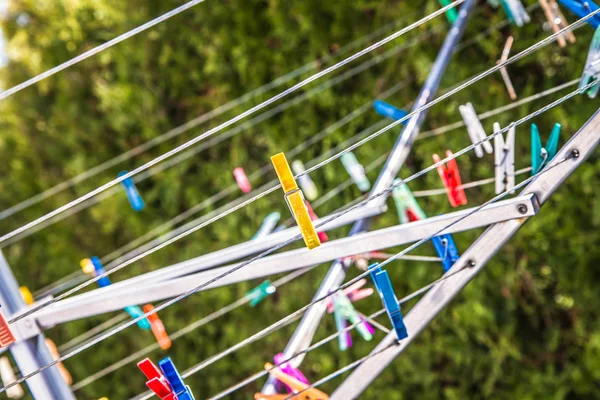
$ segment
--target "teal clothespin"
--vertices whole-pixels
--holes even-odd
[[[246,294],[246,298],[250,299],[250,305],[253,307],[260,303],[264,298],[276,292],[276,288],[271,283],[268,279],[256,287],[252,289]]]
[[[337,332],[339,333],[343,331],[347,327],[345,319],[343,313],[339,304],[339,297],[336,293],[333,297],[334,311],[333,313]],[[350,332],[351,331],[347,331],[338,335],[338,342],[340,351],[344,351],[350,347],[351,347],[352,343]]]
[[[395,187],[392,191],[392,196],[394,200],[399,218],[402,224],[410,222],[408,217],[407,210],[411,210],[419,220],[428,218],[419,205],[409,188],[404,184],[400,185]],[[403,180],[396,178],[392,184],[397,185]]]
[[[370,182],[367,177],[365,173],[364,167],[359,163],[356,157],[351,151],[342,155],[340,159],[344,167],[350,176],[353,181],[357,186],[362,193],[367,192],[370,188]]]
[[[272,212],[265,217],[259,229],[252,238],[252,240],[257,240],[255,239],[261,238],[270,234],[275,230],[276,226],[279,221],[281,216],[279,212]]]
[[[458,15],[456,8],[451,8],[446,11],[446,15],[448,20],[450,23],[454,23]],[[450,0],[439,0],[440,4],[444,7],[449,6],[447,5],[451,4]]]
[[[527,12],[521,1],[522,0],[502,0],[502,4],[505,11],[510,22],[520,27],[525,24],[530,22],[530,17]]]
[[[586,60],[585,66],[579,84],[579,89],[580,89],[588,85],[593,79],[597,81],[600,76],[600,27],[598,27],[595,32],[592,39]],[[596,84],[585,90],[589,98],[595,98],[600,90],[600,84]]]
[[[334,299],[334,304],[335,308],[334,311],[339,310],[344,318],[348,320],[352,324],[358,324],[355,328],[359,333],[364,340],[369,341],[371,340],[373,336],[367,327],[365,321],[363,321],[351,302],[343,292],[338,292]]]
[[[544,165],[546,164],[555,156],[558,149],[558,144],[560,136],[561,127],[561,123],[556,123],[553,128],[545,147],[542,147],[541,141],[538,129],[536,125],[532,123],[531,130],[531,137],[532,175],[534,175],[541,170]]]

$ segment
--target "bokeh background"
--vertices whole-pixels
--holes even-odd
[[[0,222],[2,234],[8,232],[111,180],[123,169],[130,170],[221,123],[300,80],[440,8],[437,1],[354,0],[346,1],[208,0],[182,14],[0,102],[0,209],[4,209],[154,138],[291,71],[312,62],[303,74],[106,171]],[[598,230],[600,226],[600,163],[596,154],[567,181],[544,208],[494,257],[487,267],[362,396],[366,399],[567,399],[600,397],[600,318]],[[233,184],[232,168],[242,165],[249,174],[268,164],[270,155],[293,148],[393,87],[398,88],[385,100],[407,110],[425,80],[450,24],[443,15],[314,83],[289,98],[311,92],[305,100],[137,184],[147,206],[141,213],[133,212],[121,191],[94,205],[2,249],[20,283],[35,291],[79,269],[80,258],[105,255]],[[178,1],[5,0],[1,23],[5,42],[0,85],[7,89],[182,4]],[[155,351],[150,355],[155,361],[169,354],[182,371],[235,344],[308,303],[328,268],[326,263],[286,285],[255,308],[243,307],[175,341],[169,352]],[[549,35],[543,12],[534,0],[526,0],[533,21],[521,29],[507,24],[505,12],[480,2],[441,84],[441,92],[494,65],[509,34],[515,36],[512,55]],[[290,217],[279,191],[257,201],[111,276],[114,282],[251,239],[267,213],[276,210]],[[565,48],[552,44],[508,67],[520,99],[580,77],[593,31],[588,25],[576,30],[577,42]],[[187,380],[198,399],[206,398],[262,369],[263,364],[283,349],[294,328],[294,324],[209,366]],[[76,383],[155,341],[151,334],[133,327],[64,362]],[[461,120],[457,107],[471,100],[479,114],[511,102],[499,74],[494,74],[430,109],[423,132]],[[160,313],[168,331],[175,331],[237,300],[260,280],[195,294]],[[335,340],[308,354],[301,368],[312,382],[367,354],[383,335],[379,332],[369,344],[354,334],[354,347],[341,353]],[[75,392],[79,399],[127,399],[145,390],[144,378],[133,363]],[[598,101],[579,96],[535,119],[544,141],[556,121],[562,123],[562,144],[597,110]],[[418,140],[399,176],[406,177],[432,163],[431,154],[460,149],[471,144],[465,128]],[[388,267],[398,298],[440,277],[441,265],[397,260]],[[296,156],[307,163],[382,119],[370,109]],[[493,154],[480,159],[470,153],[457,159],[464,183],[493,176]],[[59,346],[112,317],[117,313],[61,325],[46,332]],[[482,121],[489,134],[495,120],[505,126],[569,92],[573,87]],[[365,166],[389,151],[400,129],[394,129],[354,151]],[[339,160],[311,174],[322,194],[348,179]],[[530,166],[529,124],[516,129],[516,168]],[[354,185],[315,209],[318,214],[326,214],[361,196]],[[445,195],[420,199],[423,209],[431,215],[453,211]],[[467,190],[469,205],[479,205],[494,195],[494,184]],[[412,191],[443,187],[435,171],[409,184]],[[374,229],[399,223],[391,199],[388,212],[375,220]],[[482,230],[453,235],[460,250],[465,251]],[[333,317],[326,314],[314,340],[336,332]],[[380,300],[375,295],[356,306],[369,314],[381,308]],[[201,216],[241,195],[235,191],[190,218]],[[249,399],[264,381],[237,391],[230,399]],[[271,171],[253,182],[256,188],[276,177]],[[321,387],[330,393],[341,381],[339,377]],[[330,232],[331,239],[345,236],[349,227]],[[415,254],[434,255],[431,245],[424,245]],[[362,71],[351,70],[380,56]],[[369,172],[372,183],[381,167]]]

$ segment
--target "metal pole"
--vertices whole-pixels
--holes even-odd
[[[480,272],[491,258],[521,227],[530,217],[497,223],[491,226],[478,238],[456,263],[455,267],[469,266],[457,272],[452,270],[448,272],[451,276],[432,287],[422,299],[410,310],[405,319],[409,337],[399,342],[397,346],[392,346],[397,340],[395,333],[388,334],[376,347],[372,353],[379,353],[361,363],[343,383],[334,392],[331,399],[347,400],[357,398],[388,365],[405,350],[425,327],[462,289],[476,274]],[[600,143],[600,109],[592,117],[565,145],[548,166],[548,171],[529,184],[521,195],[534,194],[541,207],[551,195],[586,159]],[[562,166],[551,168],[560,162]]]
[[[9,348],[23,376],[30,373],[52,362],[53,358],[47,347],[44,335],[40,333],[32,338],[13,343]],[[64,380],[56,365],[27,380],[27,384],[34,398],[38,400],[76,400],[69,387]],[[1,250],[0,251],[0,304],[7,318],[26,309],[27,305],[21,297],[18,284]]]
[[[463,35],[468,21],[475,7],[475,0],[467,0],[460,9],[459,15],[449,32],[445,40],[427,79],[413,106],[413,111],[418,109],[432,100],[439,87],[440,82],[454,52],[455,47]],[[429,110],[425,110],[411,117],[396,142],[384,167],[372,189],[371,194],[378,193],[390,186],[406,159],[413,143]],[[323,302],[310,308],[300,322],[284,351],[285,358],[289,358],[310,345],[313,336],[325,311],[325,303]],[[313,299],[318,299],[337,287],[343,282],[348,267],[339,259],[330,268]],[[351,236],[368,230],[370,223],[370,218],[357,221],[350,231]],[[260,392],[266,394],[275,394],[275,378],[270,376]],[[382,196],[373,200],[373,205],[380,205],[386,202],[388,196]],[[302,362],[304,355],[295,358],[293,362],[296,366]]]

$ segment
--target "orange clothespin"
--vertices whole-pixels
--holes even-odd
[[[467,200],[466,195],[462,187],[462,183],[458,167],[455,159],[451,158],[446,164],[447,165],[442,164],[437,167],[438,172],[446,189],[450,203],[453,207],[457,207],[460,205],[467,205]],[[441,158],[436,154],[432,156],[435,163],[441,162]],[[449,150],[446,151],[447,157],[452,157],[453,153]]]
[[[72,382],[72,378],[69,372],[64,366],[62,362],[59,362],[57,365],[60,373],[67,384],[67,385],[71,386]],[[50,339],[46,337],[46,343],[52,356],[55,361],[59,359],[60,357],[57,347],[54,342]]]
[[[147,318],[150,323],[151,329],[161,349],[166,350],[170,348],[172,344],[171,340],[168,335],[164,326],[157,313],[152,313]],[[146,304],[143,308],[144,313],[146,314],[154,310],[154,306],[150,304]]]
[[[308,249],[312,249],[322,245],[308,212],[302,193],[295,180],[284,153],[279,153],[271,157],[272,163],[282,186],[285,195],[285,199],[299,227],[305,243]]]
[[[329,396],[323,392],[315,388],[311,388],[305,391],[309,386],[308,384],[304,383],[293,377],[284,373],[279,367],[274,369],[272,364],[266,363],[264,367],[271,374],[280,381],[291,388],[295,394],[296,393],[303,392],[299,395],[293,396],[289,394],[281,394],[267,395],[260,393],[255,393],[254,398],[256,400],[282,400],[286,399],[295,400],[328,400]]]

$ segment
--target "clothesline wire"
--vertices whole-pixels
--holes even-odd
[[[302,235],[298,234],[282,244],[277,245],[229,269],[223,273],[179,295],[160,304],[153,310],[127,322],[110,332],[100,336],[86,346],[58,358],[54,361],[26,375],[9,385],[0,388],[0,393],[11,387],[24,381],[44,370],[65,360],[89,348],[135,324],[140,320],[160,311],[186,297],[229,275],[262,258],[267,256],[299,239]],[[341,213],[335,215],[316,225],[317,229],[357,208],[365,205],[372,200],[388,193],[393,189],[420,177],[441,165],[466,153],[481,144],[492,139],[496,136],[504,133],[510,129],[528,121],[571,98],[576,95],[584,92],[596,84],[592,82],[551,103],[497,131],[483,139],[466,147],[459,151],[427,167],[405,179],[393,184],[388,188],[372,195],[367,199]],[[271,329],[293,318],[308,308],[356,282],[369,274],[367,271],[312,302],[267,328]],[[409,246],[403,251],[384,261],[381,265],[385,265],[400,256],[409,252],[482,208],[485,204],[470,213],[450,224],[434,234]],[[534,177],[548,169],[548,167],[539,172]],[[492,199],[502,198],[505,193]],[[19,314],[18,319],[23,318]]]
[[[559,35],[569,29],[574,29],[596,14],[600,12],[600,8],[594,12],[570,25],[522,51],[502,63],[497,64],[488,70],[481,73],[461,84],[454,89],[438,97],[409,113],[404,117],[392,123],[318,164],[295,176],[297,177],[309,173],[333,161],[347,153],[409,119],[413,115],[418,114],[474,83],[490,75],[490,71],[494,71],[527,55],[553,41]],[[42,302],[8,321],[12,323],[68,296],[110,274],[119,270],[148,255],[153,253],[202,228],[273,192],[279,188],[278,184],[226,211],[160,244],[155,247],[124,262],[110,271],[105,272],[68,291],[52,299]],[[550,104],[550,108],[581,92],[581,88]],[[470,146],[454,155],[456,157],[469,150]],[[545,106],[541,112],[545,111],[549,106]],[[447,162],[448,157],[439,163]],[[538,115],[534,113],[529,115]]]
[[[321,65],[357,47],[390,30],[399,25],[401,20],[406,20],[406,16],[401,19],[393,21],[353,41],[334,51],[312,61],[245,94],[195,118],[156,137],[119,155],[39,193],[0,212],[0,221],[14,214],[57,194],[102,172],[150,149],[182,134],[251,100],[311,70],[317,69]],[[414,11],[410,16],[415,15]]]
[[[65,211],[90,198],[149,168],[163,161],[245,118],[270,105],[318,79],[350,63],[368,53],[382,46],[442,14],[446,11],[464,2],[466,0],[455,0],[454,2],[430,14],[385,38],[331,66],[307,78],[272,97],[207,131],[163,154],[154,158],[148,162],[121,176],[106,183],[78,198],[0,237],[1,243],[18,234],[31,228],[36,225]]]

